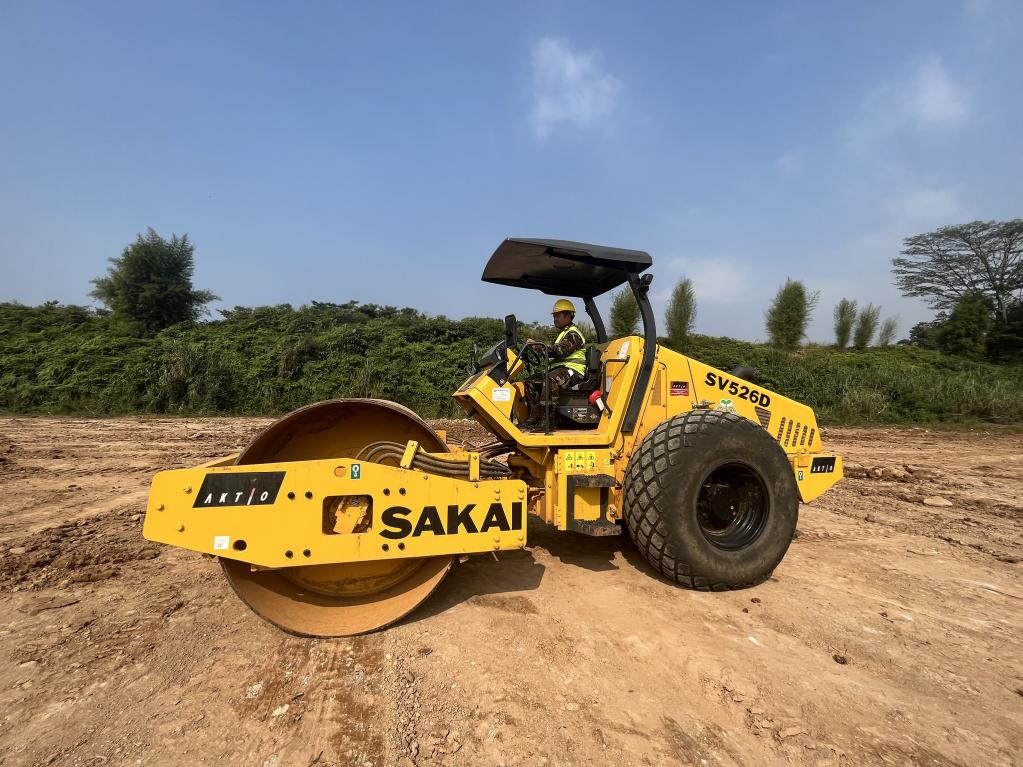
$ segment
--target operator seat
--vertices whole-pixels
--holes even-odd
[[[599,347],[594,345],[588,345],[586,349],[586,370],[584,375],[581,379],[569,386],[566,387],[561,391],[588,395],[600,386],[601,356],[601,351]]]
[[[565,426],[578,429],[596,428],[601,418],[601,410],[589,401],[590,394],[601,388],[601,347],[589,345],[586,349],[586,370],[584,376],[576,382],[562,389],[558,401],[556,412]]]

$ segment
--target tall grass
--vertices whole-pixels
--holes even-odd
[[[1004,423],[1023,423],[1023,368],[980,363],[908,346],[850,351],[824,347],[808,347],[789,354],[761,345],[697,335],[692,343],[691,356],[727,370],[740,364],[755,368],[759,384],[814,407],[823,423],[892,423],[977,420]]]

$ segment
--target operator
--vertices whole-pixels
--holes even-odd
[[[560,299],[555,302],[552,312],[553,321],[558,334],[554,343],[547,351],[550,364],[547,380],[552,403],[556,405],[558,395],[564,388],[582,379],[586,372],[585,339],[578,327],[574,325],[575,308],[570,300]],[[543,381],[529,381],[526,390],[530,413],[528,420],[523,425],[527,428],[533,428],[543,422]],[[527,344],[537,344],[533,339],[528,339]]]

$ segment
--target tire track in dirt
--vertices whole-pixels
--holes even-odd
[[[472,559],[455,570],[421,609],[387,632],[349,640],[326,641],[291,638],[261,621],[238,602],[212,560],[143,541],[139,530],[149,479],[156,470],[198,463],[239,448],[267,419],[0,419],[0,765],[190,764],[459,766],[596,764],[649,765],[869,764],[1010,765],[1023,750],[1023,606],[1021,581],[1023,440],[1011,430],[942,434],[920,430],[830,429],[826,441],[861,471],[800,514],[799,534],[775,576],[758,588],[725,595],[683,591],[655,575],[625,538],[589,539],[530,522],[528,550]],[[454,421],[441,424],[455,440],[484,438],[477,427]],[[951,506],[923,503],[938,496]]]

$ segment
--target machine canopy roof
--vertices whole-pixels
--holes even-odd
[[[649,253],[562,240],[508,238],[496,249],[486,266],[482,278],[486,282],[539,290],[546,294],[587,298],[600,295],[628,281],[629,273],[638,274],[653,265]]]

